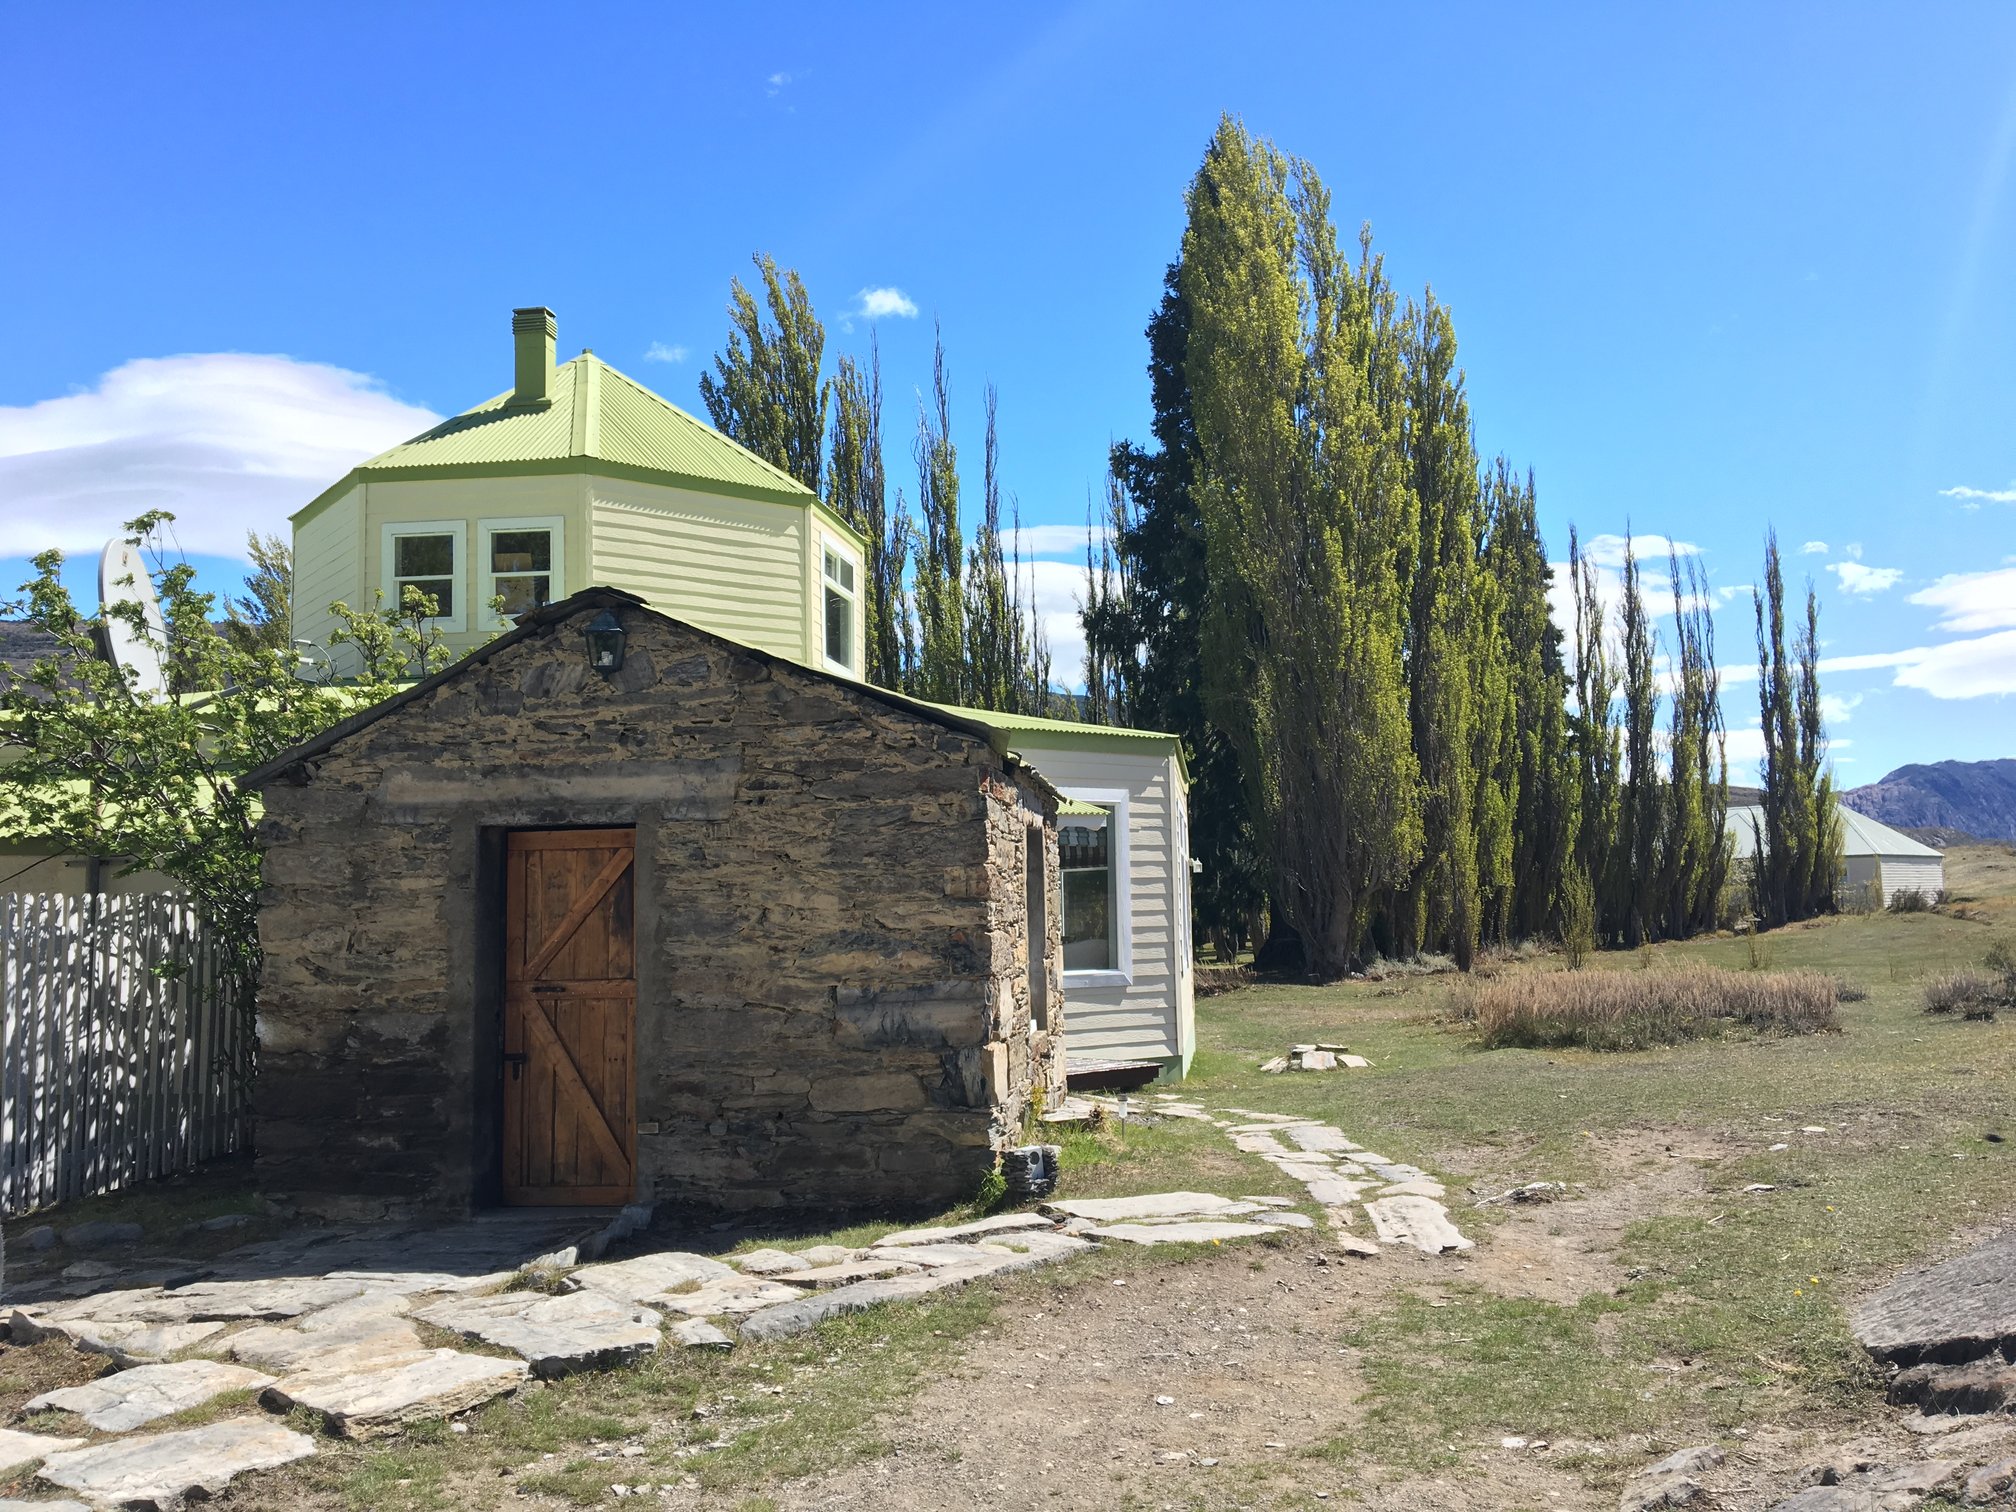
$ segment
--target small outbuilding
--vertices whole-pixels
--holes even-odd
[[[1835,807],[1842,838],[1842,868],[1836,891],[1845,904],[1888,908],[1900,893],[1915,892],[1930,900],[1944,890],[1943,853],[1843,804]],[[1726,815],[1734,859],[1740,864],[1754,860],[1764,819],[1760,805],[1732,805]]]
[[[1063,973],[1055,791],[982,723],[742,645],[651,610],[629,593],[593,587],[534,613],[449,668],[249,774],[266,807],[256,1140],[261,1187],[312,1210],[350,1214],[652,1200],[732,1209],[955,1200],[969,1195],[1018,1133],[1035,1096],[1062,1093]]]

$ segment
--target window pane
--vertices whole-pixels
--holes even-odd
[[[432,597],[435,602],[435,614],[439,617],[450,617],[454,614],[453,579],[402,578],[396,581],[394,598],[403,610],[404,589],[410,586]]]
[[[499,576],[494,580],[496,596],[502,600],[501,613],[507,617],[523,614],[550,602],[550,576],[523,575],[519,576]]]
[[[1062,910],[1063,964],[1066,970],[1094,970],[1113,969],[1114,953],[1112,938],[1111,873],[1108,867],[1066,870],[1062,877]]]
[[[852,668],[852,601],[830,586],[825,592],[825,654],[830,661]]]
[[[824,571],[828,579],[837,583],[851,594],[855,588],[855,570],[852,561],[829,549],[824,552]]]
[[[491,572],[546,572],[551,570],[550,531],[525,531],[497,532],[491,536]]]
[[[394,576],[398,578],[450,574],[454,573],[454,536],[445,534],[400,536],[394,538]]]

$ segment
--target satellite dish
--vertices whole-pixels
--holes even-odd
[[[104,547],[99,568],[99,599],[108,659],[117,667],[132,669],[127,682],[136,695],[160,695],[167,691],[165,660],[167,638],[165,622],[145,560],[136,546],[117,538]],[[143,630],[128,619],[112,615],[109,609],[118,604],[138,605]]]

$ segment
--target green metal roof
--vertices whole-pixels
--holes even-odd
[[[1012,714],[945,704],[929,704],[933,708],[967,719],[993,730],[998,742],[1026,754],[1040,748],[1091,750],[1129,750],[1144,754],[1144,745],[1158,745],[1175,753],[1186,788],[1191,777],[1180,737],[1172,733],[1093,724],[1030,715]]]
[[[587,471],[646,477],[711,492],[825,508],[812,491],[717,430],[586,352],[554,369],[550,403],[514,405],[512,392],[503,393],[365,462],[292,517],[299,524],[355,481]]]

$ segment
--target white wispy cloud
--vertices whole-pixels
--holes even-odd
[[[1687,556],[1699,555],[1702,549],[1696,544],[1674,540],[1662,535],[1634,534],[1628,537],[1617,534],[1600,534],[1583,543],[1583,549],[1590,560],[1600,567],[1619,568],[1623,566],[1627,543],[1641,565],[1652,561],[1665,562],[1670,555]]]
[[[1921,689],[1938,698],[1951,700],[2016,693],[2016,629],[1922,649],[1913,661],[1900,668],[1895,679],[1897,685]]]
[[[1830,549],[1825,541],[1818,540],[1808,540],[1801,545],[1800,554],[1805,555],[1826,555]]]
[[[892,286],[863,288],[857,295],[857,305],[852,313],[859,318],[873,320],[888,317],[911,319],[918,317],[919,309],[915,302],[900,289]]]
[[[1823,693],[1821,697],[1822,712],[1829,729],[1849,722],[1853,712],[1864,700],[1864,695],[1860,693],[1849,695],[1834,693]]]
[[[771,73],[765,80],[766,87],[765,92],[767,97],[774,97],[778,95],[793,82],[793,77],[789,72],[780,71]]]
[[[676,364],[685,362],[689,354],[688,350],[684,345],[668,344],[658,341],[653,341],[643,355],[643,361]]]
[[[1105,526],[1070,525],[1036,525],[1002,531],[1002,551],[1011,557],[1018,553],[1026,560],[1041,558],[1065,558],[1083,565],[1088,546],[1096,553],[1101,543],[1111,534]]]
[[[0,407],[0,536],[12,552],[95,550],[140,512],[159,507],[176,513],[176,539],[185,551],[243,559],[247,530],[287,534],[287,517],[361,461],[440,422],[440,415],[392,397],[370,375],[277,355],[215,353],[131,360],[112,370],[88,390],[16,407]]]
[[[1962,632],[1976,632],[2016,627],[2016,566],[1987,571],[1944,575],[1925,588],[1909,596],[1909,602],[1939,610],[1938,628]]]
[[[1850,542],[1845,546],[1844,551],[1845,556],[1854,561],[1860,561],[1863,556],[1863,545],[1858,542]]]
[[[1938,490],[1941,495],[1959,500],[1971,507],[1977,507],[1981,502],[2004,503],[2016,503],[2016,483],[2009,488],[1985,490],[1966,486],[1957,486]]]
[[[1885,591],[1896,585],[1903,575],[1900,568],[1873,568],[1854,560],[1827,564],[1826,570],[1837,575],[1840,587],[1844,592],[1866,596]]]
[[[1043,627],[1051,656],[1053,681],[1070,689],[1082,688],[1085,644],[1079,610],[1087,595],[1087,579],[1082,560],[1075,565],[1068,562],[1049,560],[1024,561],[1021,573],[1026,592],[1033,591],[1036,613]]]

